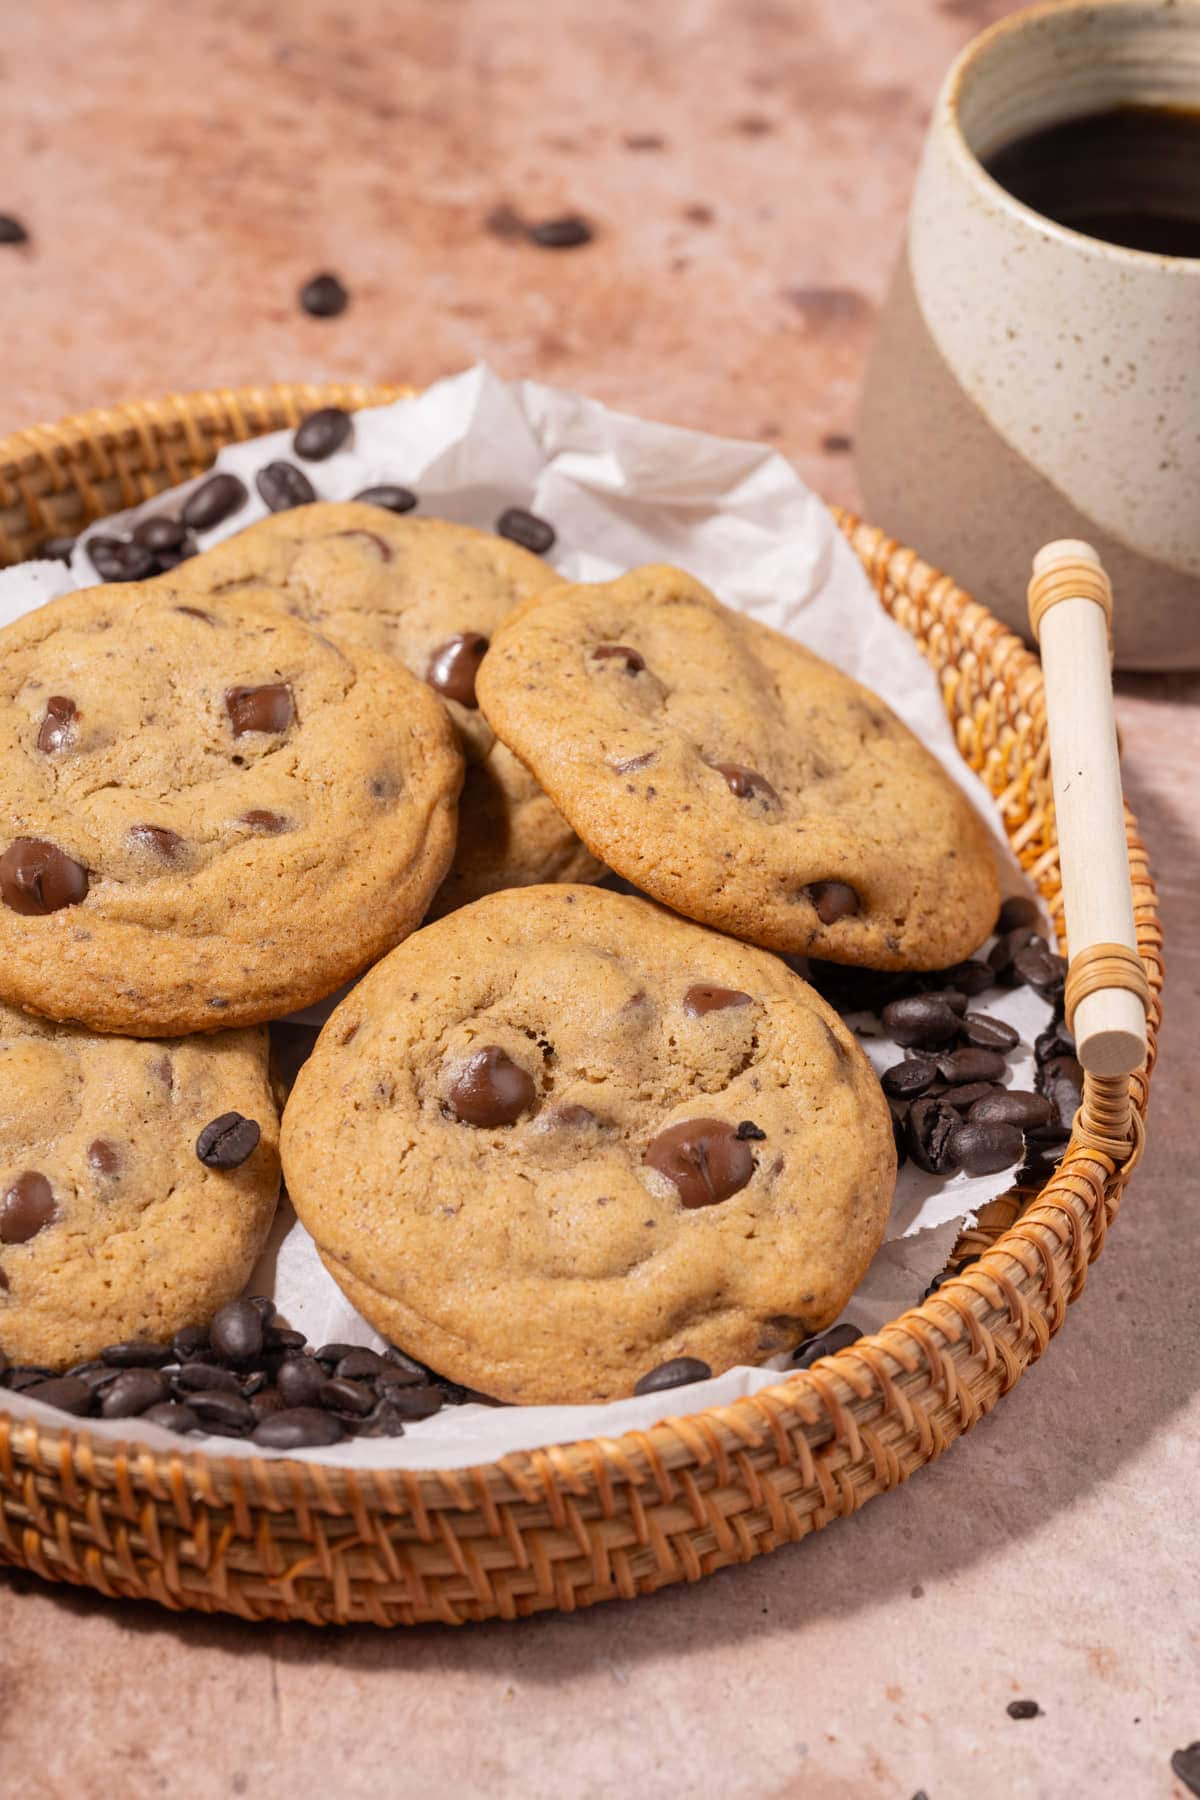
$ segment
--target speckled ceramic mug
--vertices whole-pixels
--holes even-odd
[[[1131,250],[1057,225],[1016,200],[987,175],[981,160],[1033,129],[1124,104],[1200,105],[1200,0],[1072,0],[1010,16],[975,40],[952,67],[937,102],[913,199],[907,242],[893,281],[868,371],[858,433],[859,470],[869,517],[949,572],[1009,623],[1022,630],[1031,553],[1050,538],[1083,537],[1098,548],[1118,594],[1116,657],[1128,669],[1167,669],[1200,665],[1200,260]]]

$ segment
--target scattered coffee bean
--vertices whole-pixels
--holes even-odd
[[[998,1051],[974,1048],[965,1048],[941,1055],[936,1059],[941,1080],[951,1086],[966,1083],[1001,1082],[1006,1072],[1005,1058]]]
[[[845,918],[857,915],[862,907],[856,889],[846,883],[835,880],[825,880],[810,884],[804,891],[813,904],[822,923],[831,925]]]
[[[1051,995],[1062,992],[1067,971],[1067,962],[1040,940],[1034,940],[1016,951],[1012,960],[1012,970],[1019,979],[1044,994]]]
[[[302,1407],[316,1405],[327,1378],[322,1366],[315,1358],[293,1354],[280,1363],[275,1383],[287,1407]]]
[[[142,520],[134,529],[132,534],[133,542],[146,547],[156,553],[182,549],[189,540],[189,529],[181,520],[158,514]]]
[[[797,1369],[806,1369],[822,1357],[834,1354],[838,1351],[848,1347],[863,1336],[861,1329],[847,1323],[832,1326],[826,1331],[802,1342],[794,1352],[792,1358],[792,1366]]]
[[[547,220],[528,227],[529,240],[540,247],[555,249],[579,247],[593,240],[594,230],[585,219],[575,214]]]
[[[276,1307],[272,1298],[265,1295],[252,1295],[246,1297],[246,1303],[257,1310],[266,1329],[276,1317]]]
[[[151,1424],[180,1435],[198,1431],[201,1427],[200,1419],[190,1406],[184,1403],[169,1401],[152,1407],[141,1415],[143,1423]]]
[[[380,1401],[368,1416],[353,1424],[354,1436],[370,1438],[404,1436],[406,1422],[403,1413],[387,1399]]]
[[[238,1393],[232,1393],[216,1387],[189,1393],[187,1403],[202,1424],[227,1434],[236,1435],[252,1430],[257,1422],[253,1407]]]
[[[266,1388],[246,1395],[257,1420],[261,1422],[265,1418],[285,1409],[286,1403],[277,1389]]]
[[[752,1150],[725,1121],[709,1118],[697,1118],[680,1122],[661,1131],[644,1152],[643,1163],[653,1168],[675,1187],[680,1203],[689,1210],[720,1203],[745,1187],[752,1177],[755,1165]]]
[[[210,1344],[219,1356],[233,1362],[248,1363],[263,1350],[264,1320],[258,1307],[249,1300],[238,1300],[224,1306],[215,1315],[210,1328]],[[258,1128],[254,1126],[254,1143],[258,1141]],[[239,1120],[241,1115],[228,1115]],[[232,1166],[223,1163],[216,1166]]]
[[[489,647],[488,637],[476,632],[465,632],[452,637],[433,652],[426,673],[426,682],[446,698],[472,709],[477,708],[476,677],[481,663]]]
[[[978,1122],[973,1117],[957,1123],[950,1135],[947,1153],[969,1176],[995,1173],[1020,1163],[1024,1149],[1024,1139],[1019,1125],[1001,1122]]]
[[[196,531],[206,531],[221,523],[242,507],[248,499],[248,491],[241,479],[230,472],[219,472],[209,477],[196,488],[183,504],[181,512],[182,523]]]
[[[353,1353],[359,1346],[336,1342],[332,1342],[322,1346],[315,1351],[315,1357],[320,1363],[334,1366],[346,1356]]]
[[[930,1174],[951,1174],[958,1167],[950,1140],[961,1121],[957,1111],[939,1098],[926,1096],[913,1101],[906,1124],[906,1141],[910,1156],[916,1165]]]
[[[76,536],[56,535],[44,540],[37,554],[44,559],[61,561],[65,563],[69,562],[74,551],[77,541]]]
[[[200,1161],[208,1167],[223,1171],[236,1169],[246,1162],[259,1144],[261,1133],[259,1125],[236,1112],[229,1112],[216,1118],[204,1127],[196,1141],[196,1153]]]
[[[29,232],[23,223],[13,215],[0,214],[0,245],[19,245],[29,242]]]
[[[349,294],[337,276],[328,272],[322,272],[309,279],[299,291],[299,302],[302,309],[312,317],[329,318],[338,316],[345,310],[349,302]]]
[[[85,548],[94,568],[104,582],[119,583],[145,579],[157,571],[157,562],[154,552],[145,545],[101,534],[87,538]]]
[[[317,498],[316,491],[302,470],[285,461],[279,460],[267,464],[255,475],[256,485],[261,498],[272,513],[314,503]]]
[[[1035,929],[1039,922],[1040,914],[1037,902],[1029,896],[1017,895],[1005,900],[1001,906],[995,928],[995,935],[1002,936],[1020,927],[1025,926]]]
[[[687,1356],[680,1356],[661,1363],[640,1378],[634,1388],[634,1396],[641,1396],[692,1384],[710,1379],[712,1374],[711,1367],[701,1359]]]
[[[886,1070],[881,1078],[881,1084],[885,1093],[894,1098],[903,1100],[912,1099],[924,1092],[938,1077],[938,1067],[935,1059],[924,1054],[910,1057]]]
[[[351,1351],[339,1360],[335,1367],[335,1375],[338,1379],[351,1380],[373,1380],[386,1370],[388,1366],[379,1354],[367,1348],[362,1348]]]
[[[994,974],[1003,984],[1015,985],[1012,970],[1013,959],[1018,950],[1035,940],[1036,935],[1031,926],[1021,925],[1013,928],[997,939],[989,953],[988,960]],[[1044,941],[1036,938],[1038,944]]]
[[[402,1421],[413,1422],[436,1415],[447,1402],[449,1396],[441,1386],[429,1383],[421,1385],[385,1385],[386,1402]]]
[[[970,997],[975,997],[993,985],[993,972],[985,961],[968,960],[951,966],[939,973],[938,980]]]
[[[67,1370],[67,1374],[85,1381],[94,1392],[101,1393],[121,1378],[125,1372],[97,1362],[93,1362],[74,1366]]]
[[[23,1390],[27,1398],[40,1401],[47,1405],[74,1416],[84,1416],[92,1410],[94,1389],[78,1377],[62,1376],[37,1381]]]
[[[418,496],[407,488],[399,485],[389,484],[382,484],[362,490],[353,497],[355,501],[380,507],[397,514],[404,514],[414,509],[418,503]]]
[[[42,916],[83,902],[89,890],[88,871],[56,845],[39,839],[17,838],[0,857],[0,899],[13,911],[24,916]]]
[[[268,1351],[303,1349],[306,1345],[307,1341],[302,1332],[272,1324],[265,1334],[265,1344]]]
[[[174,1347],[143,1340],[128,1340],[107,1346],[100,1353],[100,1359],[106,1365],[117,1369],[149,1367],[156,1368],[163,1367],[176,1359],[177,1351]]]
[[[422,1385],[429,1381],[429,1373],[422,1368],[388,1364],[377,1375],[377,1385],[385,1389],[396,1387]]]
[[[970,1109],[970,1122],[996,1122],[1014,1124],[1024,1128],[1049,1124],[1055,1116],[1053,1104],[1046,1096],[1023,1090],[1006,1090],[979,1098]]]
[[[143,1414],[153,1406],[168,1402],[171,1396],[169,1379],[160,1370],[153,1368],[133,1368],[118,1372],[101,1396],[101,1415],[106,1418],[125,1418]]]
[[[998,1083],[986,1082],[971,1082],[944,1087],[939,1084],[933,1091],[941,1096],[947,1104],[953,1106],[960,1114],[968,1110],[979,1100],[1006,1091]]]
[[[474,1053],[452,1083],[449,1092],[449,1105],[453,1116],[464,1123],[481,1128],[493,1128],[510,1125],[533,1104],[536,1093],[535,1083],[527,1071],[514,1062],[500,1046],[485,1046]]]
[[[172,1341],[175,1361],[187,1362],[198,1358],[200,1354],[209,1351],[209,1339],[207,1327],[187,1326],[176,1332]]]
[[[363,1384],[334,1377],[325,1381],[319,1393],[319,1404],[333,1411],[363,1416],[372,1410],[376,1400],[373,1392]]]
[[[1170,1764],[1173,1773],[1193,1795],[1200,1796],[1200,1739],[1172,1753]]]
[[[194,1391],[217,1390],[240,1395],[240,1383],[233,1371],[212,1363],[195,1361],[182,1364],[173,1374],[172,1380],[175,1391],[189,1394]]]
[[[27,1243],[57,1219],[57,1209],[51,1184],[41,1172],[28,1170],[16,1176],[0,1196],[0,1243],[11,1246]]]
[[[293,1406],[259,1420],[253,1431],[254,1443],[263,1445],[269,1450],[297,1450],[314,1449],[323,1444],[337,1444],[346,1434],[345,1426],[330,1413],[322,1412],[315,1406]]]
[[[1069,1129],[1082,1100],[1083,1070],[1074,1056],[1055,1056],[1040,1065],[1037,1074],[1037,1088],[1051,1101],[1060,1124]]]
[[[535,554],[544,555],[552,548],[556,540],[556,533],[554,527],[536,515],[522,508],[512,507],[502,512],[495,524],[497,534],[513,541]]]
[[[305,460],[313,461],[324,460],[341,448],[351,436],[353,428],[351,416],[345,410],[335,407],[325,407],[313,412],[304,418],[294,434],[293,443],[294,453]]]
[[[1065,1021],[1060,1019],[1050,1025],[1039,1034],[1035,1040],[1034,1047],[1036,1062],[1041,1065],[1059,1056],[1076,1057],[1076,1043],[1073,1035],[1066,1026]]]
[[[240,1380],[239,1387],[244,1398],[252,1399],[259,1395],[267,1385],[269,1378],[267,1370],[259,1367],[243,1375]]]
[[[23,1392],[34,1386],[54,1378],[54,1371],[45,1368],[31,1367],[10,1368],[5,1376],[4,1384],[10,1391]]]
[[[1015,1048],[1020,1042],[1019,1032],[1006,1021],[976,1012],[966,1012],[963,1016],[961,1034],[969,1045],[979,1048],[1004,1051]]]
[[[1008,1716],[1015,1720],[1025,1720],[1040,1716],[1041,1710],[1037,1702],[1031,1699],[1018,1699],[1008,1703],[1006,1710]]]
[[[958,1014],[938,994],[911,996],[890,1001],[883,1007],[881,1015],[883,1025],[889,1037],[902,1047],[936,1047],[954,1040],[959,1028]]]

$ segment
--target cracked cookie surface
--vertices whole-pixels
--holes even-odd
[[[645,900],[566,884],[493,895],[422,930],[377,965],[329,1019],[284,1111],[283,1160],[289,1191],[325,1262],[356,1307],[396,1344],[464,1384],[514,1403],[621,1398],[652,1366],[679,1355],[699,1356],[716,1371],[787,1349],[837,1317],[882,1238],[896,1173],[890,1111],[864,1055],[841,1019],[779,959],[682,920]]]

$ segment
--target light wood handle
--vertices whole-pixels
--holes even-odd
[[[1079,540],[1058,540],[1043,547],[1034,559],[1029,598],[1031,624],[1040,644],[1047,705],[1051,764],[1069,957],[1068,1006],[1074,1006],[1074,1031],[1080,1064],[1092,1075],[1126,1076],[1145,1062],[1147,1048],[1145,1009],[1148,991],[1137,952],[1112,693],[1110,645],[1111,589],[1095,549]]]

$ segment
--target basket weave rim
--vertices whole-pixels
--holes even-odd
[[[49,1426],[5,1411],[0,1390],[0,1420],[11,1429],[0,1435],[0,1474],[11,1474],[12,1453],[49,1471],[71,1491],[78,1482],[123,1488],[130,1472],[164,1496],[191,1491],[210,1503],[244,1507],[247,1487],[262,1506],[280,1512],[308,1505],[357,1514],[372,1486],[378,1505],[394,1509],[398,1482],[408,1504],[487,1506],[505,1494],[546,1503],[555,1519],[563,1518],[562,1489],[580,1494],[618,1482],[656,1481],[665,1494],[668,1472],[707,1463],[727,1472],[731,1457],[772,1441],[782,1462],[795,1461],[786,1434],[799,1430],[814,1448],[835,1435],[862,1449],[853,1407],[881,1386],[903,1415],[905,1389],[930,1376],[944,1388],[947,1405],[972,1423],[980,1410],[957,1383],[952,1352],[966,1334],[974,1348],[997,1312],[1034,1328],[1040,1350],[1083,1285],[1084,1268],[1077,1269],[1070,1294],[1062,1296],[1053,1268],[1064,1227],[1076,1252],[1088,1190],[1116,1196],[1140,1154],[1162,987],[1161,934],[1154,904],[1137,907],[1138,943],[1153,998],[1148,1023],[1151,1058],[1128,1085],[1136,1129],[1126,1155],[1111,1155],[1075,1130],[1056,1173],[1016,1221],[965,1273],[952,1277],[933,1295],[851,1346],[736,1402],[673,1416],[618,1438],[578,1439],[457,1469],[371,1470],[316,1464],[300,1458],[233,1458],[206,1450],[155,1450],[136,1440],[99,1440],[83,1426]],[[94,410],[0,438],[0,508],[18,495],[37,518],[39,489],[87,488],[87,476],[121,480],[126,505],[149,496],[122,467],[122,449],[180,437],[199,452],[205,418],[220,419],[227,439],[246,439],[297,421],[306,411],[331,404],[353,410],[409,397],[417,390],[407,384],[289,383],[195,392]],[[1046,713],[1040,662],[992,614],[911,551],[837,506],[829,510],[868,568],[887,569],[898,583],[918,581],[929,606],[961,605],[1032,716]],[[1140,859],[1143,885],[1154,893],[1134,817],[1126,806],[1127,845]],[[1027,1302],[1040,1286],[1050,1298],[1051,1324],[1039,1324]],[[1028,1272],[1027,1246],[1041,1267],[1040,1281]],[[1060,901],[1057,922],[1060,945],[1065,948]]]

